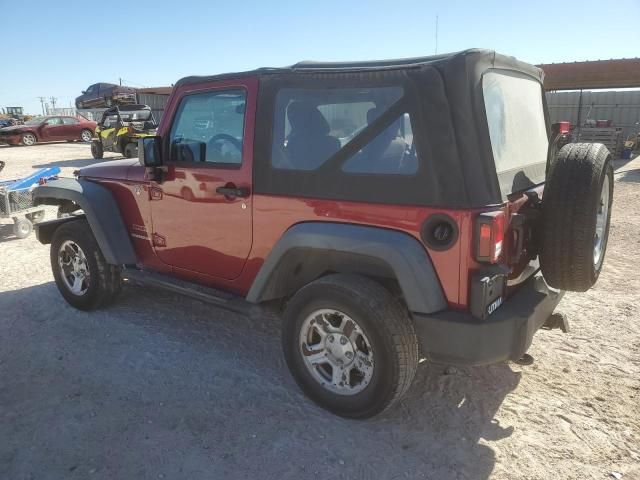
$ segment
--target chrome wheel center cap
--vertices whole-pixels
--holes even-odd
[[[336,334],[328,334],[325,340],[325,345],[329,358],[339,365],[349,365],[353,360],[355,355],[354,352],[355,350],[349,338],[342,334],[336,333]]]

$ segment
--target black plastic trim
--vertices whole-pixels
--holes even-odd
[[[469,312],[447,310],[433,314],[425,315],[417,312],[413,313],[414,323],[422,351],[432,362],[460,365],[485,365],[521,358],[531,344],[535,332],[545,324],[564,294],[564,291],[556,290],[548,286],[540,273],[531,278],[509,298],[491,315],[484,320],[473,317]]]
[[[107,188],[91,181],[80,179],[61,178],[49,182],[34,189],[33,196],[35,204],[59,205],[65,201],[71,201],[77,204],[83,211],[107,263],[115,265],[129,265],[137,263],[137,258],[117,204],[111,193]],[[47,236],[38,234],[39,228],[36,224],[36,232],[39,238],[50,241],[53,230],[48,230]]]
[[[434,267],[425,248],[414,238],[402,232],[373,227],[329,222],[308,222],[295,225],[284,234],[274,247],[260,270],[247,296],[248,301],[256,303],[289,295],[326,272],[357,273],[377,277],[396,279],[409,309],[415,312],[430,313],[445,309],[447,302]]]

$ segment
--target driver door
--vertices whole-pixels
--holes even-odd
[[[211,83],[206,90],[184,91],[175,102],[177,106],[163,143],[163,157],[168,170],[162,184],[152,182],[150,189],[154,248],[161,261],[178,271],[193,272],[232,281],[241,274],[252,245],[252,173],[254,116],[258,81],[252,79]]]

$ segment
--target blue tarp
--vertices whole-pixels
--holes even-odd
[[[39,181],[44,178],[46,179],[57,176],[61,171],[59,167],[51,167],[38,170],[33,174],[23,178],[4,182],[0,182],[0,184],[4,185],[7,191],[11,191],[31,188],[32,187],[38,185]]]

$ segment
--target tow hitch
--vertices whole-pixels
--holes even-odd
[[[549,316],[549,317],[541,328],[548,330],[556,329],[560,329],[564,333],[568,333],[570,328],[568,320],[565,314],[557,312]]]

